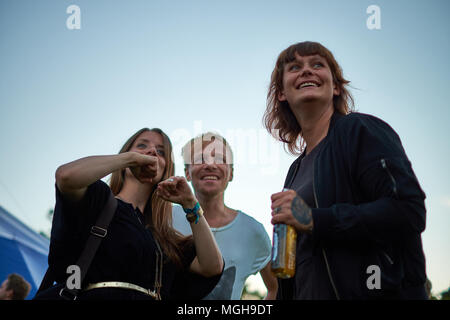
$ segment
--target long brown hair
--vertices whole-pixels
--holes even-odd
[[[177,231],[172,226],[172,204],[157,196],[155,192],[152,192],[145,208],[144,213],[147,227],[151,229],[153,235],[161,246],[161,247],[167,257],[180,267],[182,266],[182,252],[186,245],[190,245],[192,241],[192,236],[186,237]],[[165,163],[166,163],[163,175],[161,180],[164,180],[174,175],[175,170],[174,166],[172,145],[168,136],[160,128],[143,128],[138,131],[129,138],[119,151],[119,154],[129,151],[136,140],[142,133],[150,131],[160,134],[163,138]],[[125,177],[125,168],[112,173],[110,180],[110,187],[114,195],[117,195],[122,189]]]
[[[342,70],[332,54],[329,50],[319,43],[306,41],[292,45],[280,53],[271,76],[271,80],[267,97],[267,104],[263,119],[264,126],[276,139],[283,142],[287,145],[289,152],[295,155],[302,152],[303,141],[299,141],[302,129],[296,118],[291,110],[287,101],[279,101],[278,98],[283,89],[283,78],[285,65],[296,59],[295,54],[302,56],[309,56],[317,54],[325,58],[330,68],[334,82],[339,90],[340,94],[333,97],[334,110],[342,114],[346,114],[353,111],[354,101],[352,96],[347,88],[350,81],[344,79]]]

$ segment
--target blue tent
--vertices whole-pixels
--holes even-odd
[[[31,285],[32,287],[27,299],[31,299],[35,294],[38,288],[48,266],[48,260],[49,240],[28,227],[0,206],[0,282],[4,281],[10,273],[17,273],[24,277]]]

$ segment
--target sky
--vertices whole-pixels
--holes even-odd
[[[426,196],[427,226],[422,236],[428,274],[436,294],[450,287],[450,249],[448,231],[450,223],[450,172],[448,168],[450,127],[450,113],[447,102],[450,80],[450,23],[448,17],[450,2],[446,0],[413,0],[228,1],[92,0],[0,0],[0,205],[35,230],[49,233],[51,224],[46,213],[55,205],[54,174],[58,166],[81,157],[117,153],[129,136],[143,127],[159,127],[169,135],[173,143],[177,175],[184,175],[180,147],[196,134],[211,130],[221,133],[230,142],[235,158],[234,178],[225,195],[226,205],[245,212],[263,224],[271,238],[270,195],[281,191],[287,170],[296,157],[285,152],[282,145],[271,137],[262,125],[270,76],[279,53],[290,45],[302,41],[318,41],[332,51],[350,84],[357,111],[374,115],[388,122],[398,133]],[[249,282],[260,289],[261,279],[253,275]],[[71,5],[76,5],[79,11],[71,11]]]

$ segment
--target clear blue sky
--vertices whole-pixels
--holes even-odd
[[[450,44],[449,1],[428,0],[256,1],[94,1],[78,0],[66,1],[0,0],[0,204],[36,230],[50,231],[50,224],[45,215],[54,204],[54,172],[59,165],[84,156],[116,153],[129,136],[142,127],[160,127],[169,134],[174,144],[178,175],[182,175],[180,147],[192,136],[206,130],[220,131],[231,143],[236,156],[235,177],[225,196],[228,205],[242,210],[264,224],[271,237],[270,195],[281,190],[289,165],[294,159],[263,130],[262,121],[270,75],[278,54],[289,45],[304,40],[319,41],[329,48],[343,68],[345,77],[350,80],[358,111],[376,115],[388,122],[399,134],[427,197],[427,228],[423,235],[428,275],[433,285],[433,292],[439,292],[450,286],[450,249],[448,231],[450,220],[449,119],[448,97],[450,78]],[[68,30],[66,9],[72,4],[78,5],[81,11],[81,30]],[[366,22],[370,15],[365,11],[370,5],[378,5],[381,11],[381,30],[368,30]]]

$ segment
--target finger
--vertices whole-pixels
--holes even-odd
[[[283,207],[290,208],[293,198],[291,195],[287,195],[272,202],[271,207],[272,211],[273,210],[278,207]]]
[[[156,168],[151,168],[145,167],[145,170],[143,170],[143,174],[148,177],[155,177],[157,175],[158,171]]]
[[[145,164],[148,165],[157,165],[158,163],[158,158],[156,156],[144,155],[142,156],[144,156]]]
[[[271,200],[272,202],[278,200],[283,194],[283,192],[277,192],[279,193],[275,193],[271,195]]]
[[[165,180],[163,181],[169,184],[176,184],[178,179],[176,176],[171,176]]]
[[[164,181],[160,182],[158,185],[158,189],[159,189],[161,193],[167,192],[168,187],[168,183]]]
[[[177,182],[175,179],[172,183],[172,181],[168,183],[167,188],[168,191],[173,193],[177,191]]]
[[[282,206],[278,206],[274,208],[271,212],[272,216],[279,214],[283,209],[283,207]]]
[[[137,159],[137,165],[139,166],[152,165],[158,162],[158,158],[154,156],[146,155],[136,152],[138,155],[136,159]]]
[[[174,176],[170,177],[164,181],[164,192],[169,195],[173,194],[176,190],[176,186],[177,182],[176,177],[172,177]]]
[[[176,185],[177,181],[176,181],[175,177],[170,177],[160,183],[164,188],[165,191],[169,191],[172,192],[176,191]]]
[[[167,191],[164,191],[163,194],[166,200],[169,201],[172,199],[172,195]]]
[[[185,193],[190,193],[191,191],[191,189],[187,181],[184,177],[179,177],[178,184],[177,183],[177,188],[180,192]]]
[[[161,196],[163,195],[164,189],[165,188],[163,184],[162,183],[161,181],[158,185],[156,190],[158,195]]]
[[[166,190],[170,185],[174,183],[174,181],[173,177],[171,177],[161,181],[158,185],[162,188]]]
[[[286,190],[288,191],[277,192],[279,193],[272,194],[271,199],[272,203],[273,202],[277,200],[281,199],[285,197],[295,197],[296,193],[294,190]]]
[[[165,189],[161,188],[159,189],[158,190],[158,195],[162,198],[167,201],[170,201],[170,197],[171,197],[169,193]]]
[[[174,180],[174,186],[178,187],[177,188],[184,185],[187,185],[186,179],[183,177],[178,176],[175,176],[171,178]]]
[[[289,220],[289,215],[285,213],[279,213],[272,216],[271,222],[272,224],[276,224],[280,223],[289,224],[287,223]]]
[[[272,218],[271,223],[275,225],[278,224],[285,224],[293,227],[297,230],[295,231],[300,231],[303,229],[295,219],[288,215],[282,216],[277,215]]]
[[[177,179],[178,183],[187,184],[187,181],[185,177],[181,176],[176,176],[178,177],[174,177]]]
[[[160,198],[166,201],[171,201],[165,196],[167,195],[165,195],[161,192],[159,192],[158,195]]]
[[[147,165],[143,167],[143,171],[144,171],[146,175],[152,176],[156,176],[158,171],[158,166],[151,165]]]

